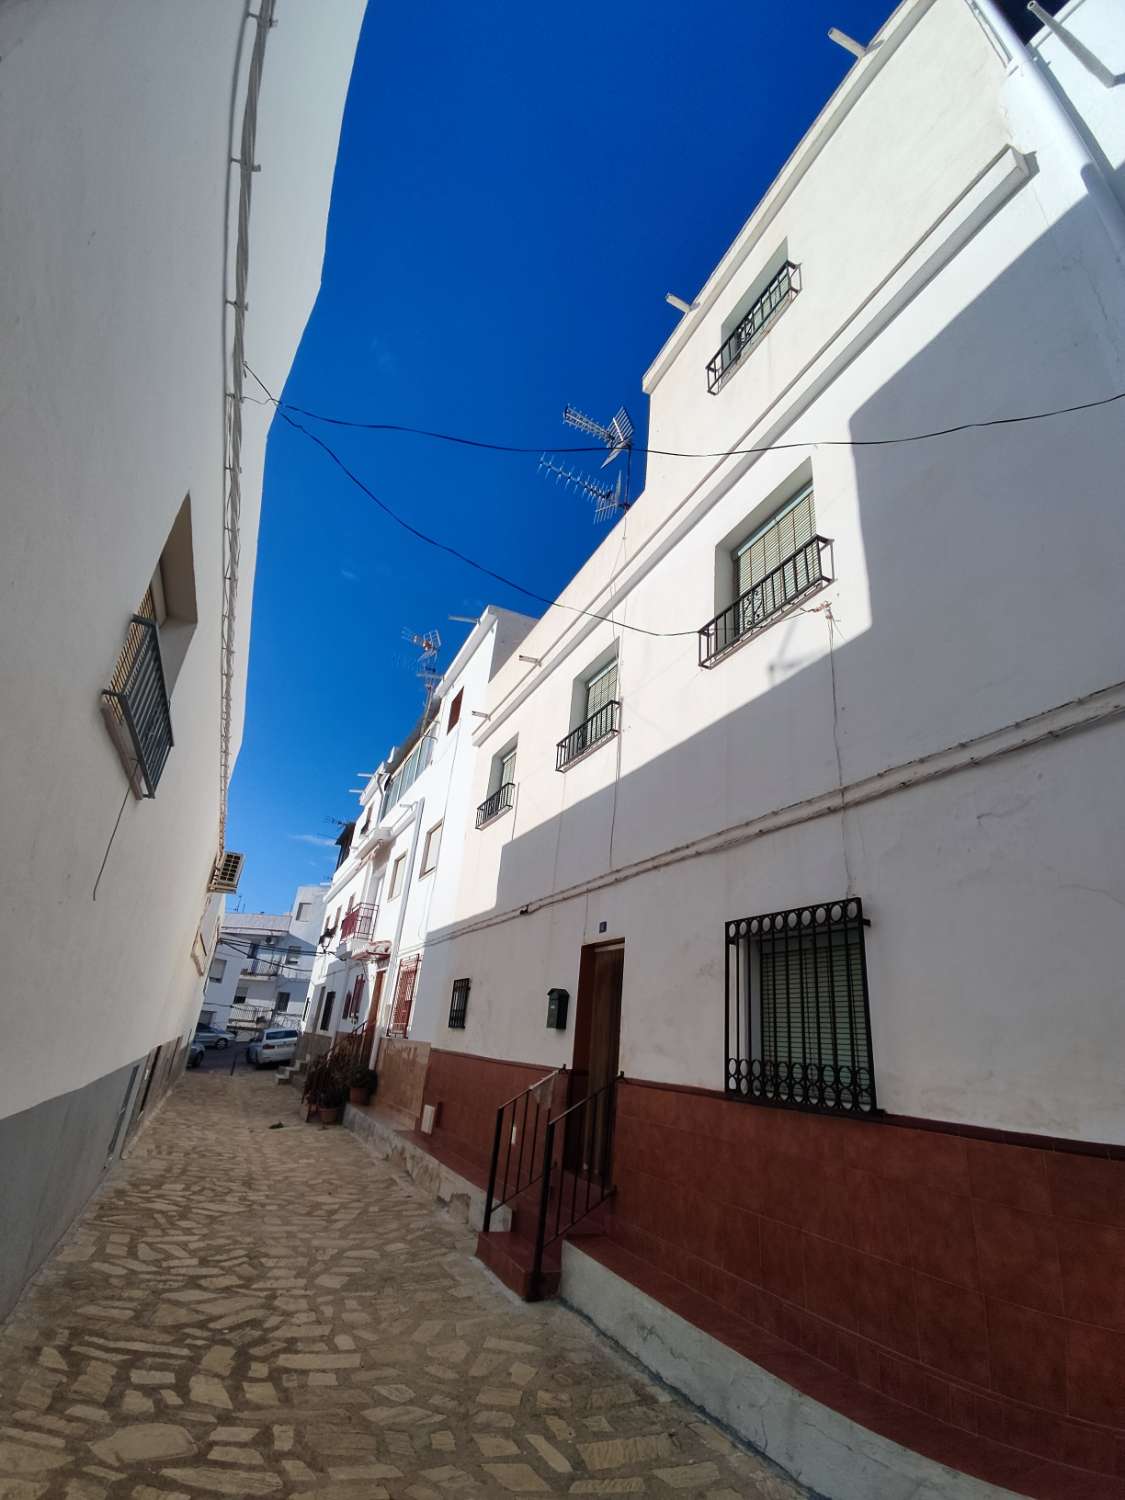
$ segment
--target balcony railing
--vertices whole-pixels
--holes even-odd
[[[132,615],[124,645],[109,687],[102,695],[115,719],[127,736],[143,786],[143,795],[150,798],[154,796],[173,743],[169,704],[162,664],[157,625],[153,619],[140,615]]]
[[[373,936],[378,909],[377,904],[365,903],[353,908],[345,914],[340,924],[340,941],[352,939],[359,941],[369,939]]]
[[[476,815],[476,828],[480,828],[514,804],[515,784],[511,782],[502,783],[478,808]]]
[[[831,540],[816,535],[768,573],[699,631],[699,660],[701,666],[712,667],[729,651],[761,630],[787,609],[826,583],[833,581]]]
[[[799,270],[795,264],[786,262],[762,293],[755,301],[707,365],[707,384],[709,393],[716,395],[744,356],[772,321],[800,291]]]
[[[246,976],[262,978],[271,978],[279,976],[286,965],[283,955],[249,957],[242,966],[241,973]]]
[[[602,741],[616,734],[619,730],[620,700],[608,700],[602,707],[558,743],[556,769],[562,771]]]

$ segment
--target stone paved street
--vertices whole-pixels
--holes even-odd
[[[187,1074],[128,1160],[120,1165],[0,1332],[0,1500],[194,1500],[213,1495],[328,1500],[437,1500],[460,1495],[693,1495],[725,1500],[789,1500],[800,1492],[648,1379],[576,1316],[556,1304],[520,1305],[471,1258],[472,1236],[342,1130],[301,1123],[294,1094],[266,1075]]]

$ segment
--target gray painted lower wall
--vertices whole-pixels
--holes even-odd
[[[649,1369],[825,1500],[1020,1500],[1016,1494],[942,1465],[868,1429],[798,1391],[671,1311],[569,1242],[563,1242],[561,1296]]]
[[[0,1319],[8,1315],[25,1286],[84,1207],[136,1123],[136,1112],[151,1056],[144,1056],[82,1087],[0,1120]],[[164,1045],[154,1069],[144,1116],[150,1118],[156,1104],[181,1071],[183,1056],[179,1038]],[[111,1156],[110,1149],[120,1116],[121,1124]]]

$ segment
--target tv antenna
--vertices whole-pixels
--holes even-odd
[[[424,714],[428,714],[434,692],[442,676],[436,669],[437,659],[441,644],[440,633],[436,628],[425,632],[415,632],[404,626],[402,633],[402,639],[416,647],[420,653],[416,663],[416,675],[421,681],[425,689],[425,705]]]
[[[575,408],[568,405],[564,408],[563,419],[567,424],[599,440],[609,450],[601,467],[606,467],[624,452],[630,449],[634,428],[625,407],[621,407],[607,426],[598,423]]]
[[[540,460],[540,469],[553,477],[565,487],[574,489],[591,500],[595,506],[594,518],[597,523],[628,508],[628,502],[625,497],[622,476],[619,471],[615,482],[601,481],[566,466],[544,454]]]
[[[583,494],[595,504],[594,521],[599,522],[623,513],[629,508],[628,480],[634,427],[623,406],[608,424],[601,424],[567,404],[562,419],[569,425],[595,438],[607,447],[607,454],[601,465],[603,469],[623,454],[626,458],[624,475],[619,471],[615,483],[598,479],[572,468],[545,454],[541,455],[540,468],[565,486]]]

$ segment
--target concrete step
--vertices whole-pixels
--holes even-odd
[[[558,1289],[561,1270],[561,1257],[559,1243],[550,1246],[545,1250],[542,1269],[536,1286],[533,1276],[534,1244],[531,1240],[506,1232],[489,1231],[478,1235],[476,1255],[504,1284],[524,1301],[533,1301],[554,1296]]]

